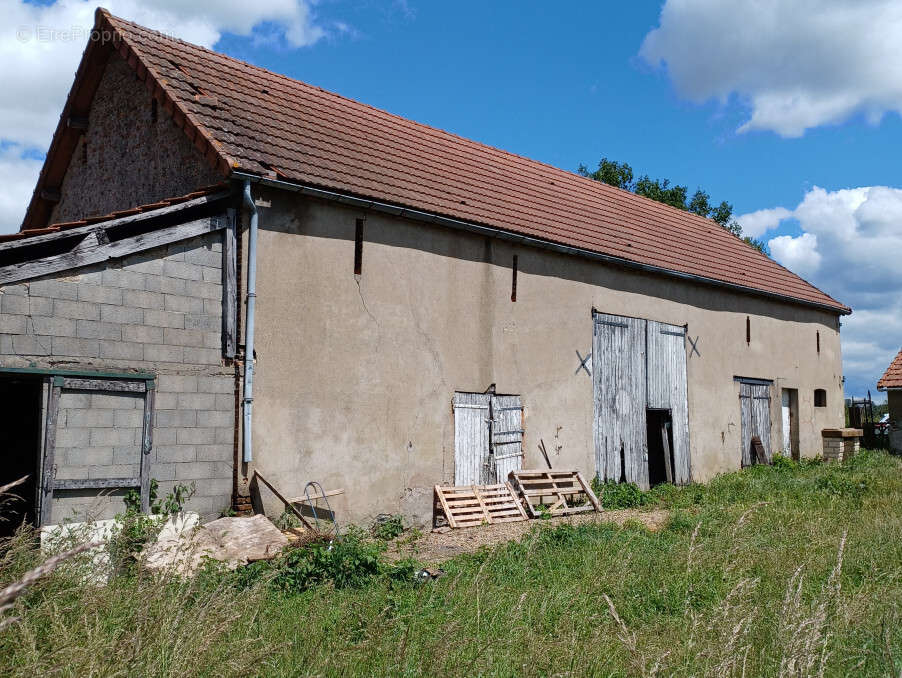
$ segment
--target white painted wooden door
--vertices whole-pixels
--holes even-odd
[[[490,408],[491,396],[487,394],[471,393],[456,393],[453,401],[455,436],[455,485],[481,485],[490,483],[491,472],[489,460]]]
[[[783,388],[782,395],[782,452],[784,456],[791,457],[792,444],[791,443],[791,398],[789,390]]]

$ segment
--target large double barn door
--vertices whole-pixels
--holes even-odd
[[[663,463],[670,464],[673,482],[680,484],[689,482],[691,475],[690,466],[685,328],[646,319],[596,313],[594,317],[593,347],[594,429],[597,474],[604,480],[632,482],[646,490],[650,484],[649,467],[648,410],[655,410],[669,417],[671,435],[666,447],[673,446]],[[660,442],[661,430],[652,432]]]

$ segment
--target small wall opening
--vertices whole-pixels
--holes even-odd
[[[648,450],[648,463],[649,485],[653,486],[664,483],[672,483],[674,478],[673,457],[673,439],[671,410],[661,409],[646,409],[646,423]]]
[[[827,397],[825,389],[815,389],[814,394],[814,407],[827,407]]]
[[[0,466],[0,486],[8,484],[28,475],[27,481],[9,490],[12,497],[3,508],[4,520],[0,522],[0,537],[9,537],[24,521],[36,525],[36,503],[42,428],[42,410],[43,384],[40,378],[15,375],[17,376],[0,376],[0,428],[3,432],[2,457],[3,462]]]

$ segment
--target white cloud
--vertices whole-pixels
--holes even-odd
[[[886,112],[902,112],[902,3],[894,0],[711,0],[665,0],[658,27],[646,34],[639,55],[652,66],[664,66],[679,95],[699,103],[712,99],[727,102],[734,95],[751,108],[750,118],[738,130],[770,130],[787,137],[799,137],[809,128],[841,122],[858,113],[876,125]]]
[[[792,213],[788,210],[782,207],[763,209],[740,216],[737,220],[742,228],[743,235],[756,238],[760,237],[767,231],[778,227],[781,221],[790,217]]]
[[[94,12],[99,0],[60,0],[47,6],[15,1],[4,4],[3,27],[0,31],[0,92],[0,159],[0,176],[14,177],[14,186],[6,185],[0,204],[0,233],[17,230],[33,188],[36,175],[34,155],[46,151],[94,21]],[[259,38],[266,23],[265,38],[282,40],[291,47],[311,46],[326,34],[311,10],[314,0],[194,0],[106,0],[102,3],[114,14],[203,46],[213,47],[224,32]]]
[[[877,380],[902,344],[902,201],[902,189],[875,186],[831,191],[818,187],[812,188],[793,211],[775,208],[798,220],[802,233],[797,236],[781,235],[770,239],[768,244],[775,259],[827,293],[853,308],[853,315],[843,319],[843,360],[848,394],[860,396],[869,388],[873,391]],[[738,218],[741,224],[749,214]]]

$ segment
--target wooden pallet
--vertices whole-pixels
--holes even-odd
[[[521,470],[511,472],[509,476],[512,487],[524,497],[526,510],[532,518],[542,517],[544,511],[540,512],[536,508],[540,503],[548,506],[547,512],[552,516],[560,516],[592,511],[601,511],[600,503],[590,487],[580,473],[575,471],[539,470]],[[578,495],[584,495],[585,504],[574,506],[574,498]]]
[[[444,513],[451,528],[457,528],[477,526],[485,524],[525,521],[529,518],[509,483],[478,486],[435,486],[435,497],[438,505]]]

